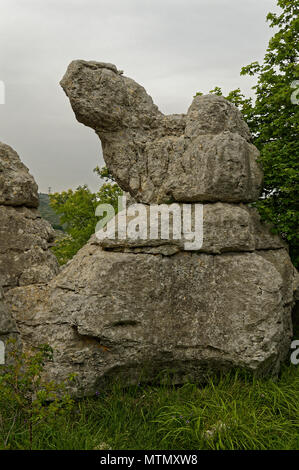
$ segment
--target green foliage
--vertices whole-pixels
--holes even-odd
[[[45,362],[52,360],[52,349],[47,345],[41,345],[37,352],[33,353],[26,353],[22,352],[15,346],[11,349],[9,360],[9,365],[1,366],[0,385],[0,449],[7,449],[11,448],[11,441],[14,441],[14,447],[20,448],[33,449],[34,434],[38,431],[41,422],[51,426],[58,417],[70,412],[73,402],[69,395],[65,391],[65,385],[43,380],[42,375]],[[12,434],[17,427],[22,429],[23,435],[22,444],[16,444]],[[71,381],[74,376],[70,377]]]
[[[254,142],[260,151],[265,175],[264,188],[266,198],[260,200],[257,205],[263,218],[271,220],[289,243],[292,257],[295,264],[299,262],[298,216],[299,170],[299,143],[298,139],[299,121],[299,106],[292,102],[291,97],[293,92],[292,83],[299,78],[298,51],[299,29],[299,7],[297,2],[293,0],[279,0],[277,5],[283,9],[280,15],[269,13],[266,20],[270,22],[270,27],[277,27],[278,30],[271,39],[262,65],[255,62],[243,68],[241,74],[257,75],[257,83],[255,87],[256,99],[249,124],[254,137]]]
[[[61,193],[55,193],[50,195],[50,204],[54,211],[60,216],[60,220],[65,228],[67,236],[58,240],[52,249],[61,265],[65,263],[74,256],[81,247],[85,245],[95,230],[95,227],[99,219],[95,214],[96,207],[100,204],[111,204],[117,214],[118,204],[118,196],[122,196],[122,191],[116,183],[111,182],[107,182],[101,185],[97,193],[92,193],[86,185],[80,186],[74,191],[70,189]],[[105,167],[102,170],[97,167],[94,171],[98,173],[102,178],[111,179],[109,174]]]
[[[113,176],[110,172],[106,166],[101,167],[101,169],[98,165],[93,171],[98,174],[99,177],[103,179],[107,182],[115,182],[115,180]]]
[[[97,220],[95,214],[95,210],[98,203],[96,195],[90,191],[86,185],[78,187],[75,191],[70,190],[50,195],[50,205],[60,217],[61,222],[63,223],[68,236],[58,240],[53,248],[53,251],[62,265],[73,257],[77,252],[88,240],[94,231]]]
[[[39,200],[39,207],[38,209],[42,217],[50,223],[55,230],[59,230],[63,232],[64,229],[61,223],[59,215],[58,216],[50,205],[50,198],[48,194],[40,193],[38,194]]]
[[[264,171],[264,195],[256,204],[263,219],[272,222],[290,246],[290,253],[294,264],[298,266],[299,262],[299,242],[298,238],[299,212],[298,196],[299,190],[299,143],[298,139],[299,121],[299,105],[291,101],[291,97],[294,92],[294,82],[299,79],[298,53],[299,23],[298,15],[299,11],[298,2],[291,0],[278,0],[278,5],[282,10],[280,14],[269,13],[266,20],[270,22],[270,27],[279,29],[270,40],[263,63],[254,62],[247,66],[242,68],[241,75],[248,75],[257,76],[257,84],[253,88],[255,92],[255,102],[243,95],[239,89],[231,91],[226,98],[232,102],[241,110],[253,136],[253,142],[260,151],[260,158]],[[221,88],[216,87],[210,92],[218,95],[222,94]]]

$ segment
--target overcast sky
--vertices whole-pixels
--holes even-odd
[[[269,11],[276,11],[276,0],[0,0],[0,78],[6,85],[6,104],[0,104],[0,140],[12,146],[16,150],[35,178],[41,192],[48,192],[48,186],[54,191],[59,191],[87,183],[93,191],[97,189],[98,178],[91,172],[96,165],[103,164],[100,142],[94,131],[77,122],[68,100],[58,83],[71,60],[78,59],[112,62],[128,76],[144,86],[163,113],[185,113],[191,103],[193,95],[199,90],[206,93],[217,85],[222,87],[225,92],[239,87],[248,95],[252,96],[251,87],[255,82],[255,78],[239,76],[241,67],[255,60],[262,60],[269,38],[274,34],[266,22],[266,16]]]

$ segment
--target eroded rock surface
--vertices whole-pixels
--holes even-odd
[[[257,150],[250,142],[250,133],[237,108],[222,97],[214,95],[196,96],[186,114],[163,116],[143,87],[130,78],[120,75],[114,65],[95,62],[75,61],[70,64],[61,84],[69,99],[78,121],[94,129],[101,139],[104,158],[109,169],[121,187],[132,194],[137,201],[148,203],[176,201],[181,202],[219,201],[226,202],[244,202],[256,200],[260,195],[262,180],[262,172],[257,160],[259,155]]]

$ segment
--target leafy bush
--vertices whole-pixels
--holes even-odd
[[[11,438],[14,442],[13,434],[16,428],[21,429],[23,434],[22,443],[19,448],[33,449],[34,435],[38,432],[40,424],[45,423],[52,425],[59,417],[71,411],[73,405],[73,401],[67,392],[66,394],[64,384],[57,384],[52,381],[48,381],[42,378],[45,361],[52,360],[52,349],[47,345],[41,345],[39,349],[35,353],[29,352],[24,353],[15,345],[11,350],[8,365],[1,366],[0,385],[0,449],[9,449]],[[74,379],[74,374],[70,379]]]
[[[60,216],[60,220],[67,235],[57,240],[55,245],[52,249],[60,264],[64,264],[74,256],[81,247],[85,245],[95,230],[95,227],[99,219],[95,214],[96,207],[100,204],[111,204],[117,214],[118,206],[118,196],[122,196],[122,190],[115,182],[104,182],[97,193],[92,193],[86,185],[80,186],[74,191],[70,189],[59,193],[50,194],[50,205],[55,212]],[[109,181],[111,177],[105,167],[100,170],[97,166],[94,171],[98,173],[100,177]]]

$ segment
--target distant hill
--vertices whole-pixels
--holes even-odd
[[[49,201],[50,203],[49,195],[44,193],[39,193],[39,211],[43,218],[47,220],[52,226],[55,230],[59,230],[64,231],[64,229],[62,225],[61,226],[60,218],[50,206]]]

